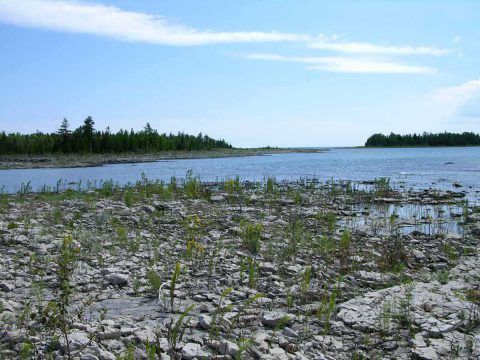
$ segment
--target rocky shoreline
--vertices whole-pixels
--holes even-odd
[[[460,193],[434,191],[401,192],[379,179],[366,185],[347,182],[277,182],[272,178],[261,184],[234,179],[207,185],[192,177],[166,184],[146,180],[124,189],[107,182],[99,190],[79,191],[67,190],[60,193],[1,195],[0,203],[0,359],[61,358],[114,360],[119,359],[480,359],[480,260],[478,252],[480,237],[480,209],[465,203]]]
[[[190,151],[167,151],[151,153],[89,154],[57,154],[35,155],[0,155],[0,170],[13,169],[57,168],[95,167],[113,164],[122,164],[152,162],[167,160],[194,159],[252,156],[262,156],[279,153],[308,152],[319,152],[327,150],[313,149],[306,149],[296,148],[292,149],[282,148],[271,148],[243,149],[240,148],[236,149],[221,149]]]

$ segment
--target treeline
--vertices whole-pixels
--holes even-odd
[[[85,119],[83,124],[72,131],[66,117],[62,122],[57,132],[51,133],[37,132],[33,134],[26,134],[14,133],[6,134],[3,130],[0,134],[0,154],[37,154],[60,153],[110,153],[133,152],[150,152],[170,150],[183,150],[187,151],[200,150],[208,150],[218,148],[231,148],[232,146],[223,140],[216,140],[200,133],[196,136],[185,134],[181,132],[175,135],[171,134],[159,133],[147,123],[143,130],[139,132],[123,130],[113,133],[108,128],[104,131],[95,130],[93,118],[89,116]]]
[[[402,135],[391,133],[387,136],[382,134],[374,134],[368,138],[365,144],[366,147],[395,147],[418,146],[476,146],[480,145],[480,135],[472,132],[454,133],[445,132],[441,133],[428,133],[424,132],[423,134],[412,134]]]

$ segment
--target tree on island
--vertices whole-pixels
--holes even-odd
[[[94,128],[95,123],[92,117],[88,116],[80,126],[71,132],[68,118],[63,119],[58,130],[53,133],[46,133],[38,132],[31,134],[10,133],[0,132],[0,155],[7,154],[35,154],[58,153],[108,153],[172,151],[180,150],[184,151],[207,150],[218,148],[231,148],[232,146],[223,140],[216,140],[200,133],[196,136],[183,133],[172,134],[160,133],[147,123],[141,131],[136,132],[132,129],[129,131],[121,129],[113,134],[108,126],[104,131],[99,131]]]
[[[84,121],[84,125],[82,127],[82,134],[86,142],[88,150],[91,154],[93,151],[93,146],[94,126],[94,122],[92,117],[88,116]]]
[[[403,135],[391,133],[387,136],[382,134],[374,134],[368,138],[365,144],[366,147],[397,147],[420,146],[480,146],[480,135],[472,132],[454,133],[445,132],[441,133],[428,133],[424,132],[423,134],[411,134]]]

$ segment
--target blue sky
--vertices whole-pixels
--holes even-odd
[[[65,116],[75,128],[89,115],[93,115],[98,129],[141,129],[147,121],[162,132],[201,132],[228,140],[235,146],[339,146],[362,145],[369,135],[376,132],[480,131],[480,1],[394,1],[245,0],[239,1],[211,0],[102,0],[86,1],[48,0],[0,0],[0,130],[25,132],[54,131]]]

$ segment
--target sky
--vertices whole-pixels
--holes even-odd
[[[372,133],[401,133],[451,131],[480,131],[480,1],[353,0],[349,1],[293,0],[248,0],[236,1],[214,0],[0,0],[0,131],[28,133],[56,131],[65,116],[75,129],[91,114],[97,129],[141,129],[148,122],[161,132],[184,132],[222,138],[239,147],[274,146],[361,146]]]

